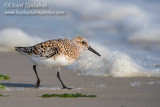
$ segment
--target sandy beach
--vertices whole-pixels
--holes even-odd
[[[135,77],[133,78],[124,78],[102,77],[77,75],[77,73],[64,68],[61,69],[61,77],[64,82],[68,87],[72,87],[72,90],[65,90],[61,89],[61,85],[59,81],[56,76],[56,69],[38,68],[38,73],[41,79],[41,85],[39,89],[35,89],[34,86],[36,81],[36,77],[32,69],[32,64],[26,56],[19,55],[15,53],[0,53],[0,74],[8,75],[11,78],[8,80],[0,80],[0,84],[3,84],[7,86],[6,90],[0,91],[0,94],[9,95],[8,97],[0,97],[0,107],[27,107],[31,106],[38,107],[45,107],[43,106],[49,107],[53,106],[60,107],[160,107],[160,78]],[[75,93],[80,93],[89,95],[90,94],[98,96],[93,98],[44,98],[38,97],[47,93],[52,94]]]

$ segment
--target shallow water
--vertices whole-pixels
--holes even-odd
[[[59,37],[67,37],[71,38],[77,35],[82,35],[88,39],[92,47],[100,53],[103,56],[100,58],[91,53],[87,51],[83,53],[77,62],[67,68],[76,70],[79,75],[105,76],[122,77],[134,77],[140,76],[149,77],[151,76],[156,77],[160,77],[160,17],[159,13],[160,7],[159,8],[160,2],[159,0],[150,1],[142,0],[141,1],[137,0],[136,1],[124,0],[119,1],[117,0],[113,1],[109,0],[87,0],[89,1],[82,0],[78,2],[73,0],[70,0],[71,3],[67,2],[63,0],[61,2],[57,1],[47,0],[46,3],[48,3],[50,10],[63,10],[67,13],[65,15],[57,16],[50,16],[46,15],[42,16],[36,16],[32,15],[28,16],[8,15],[3,15],[4,11],[12,9],[7,9],[2,6],[0,8],[1,12],[0,33],[0,51],[2,52],[13,51],[13,47],[18,46],[26,46],[41,42],[42,41]],[[24,0],[26,1],[15,2],[13,3],[34,2],[31,0]],[[12,2],[9,0],[1,1],[2,5],[6,2]]]

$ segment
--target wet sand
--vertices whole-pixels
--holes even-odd
[[[0,74],[2,74],[10,76],[10,80],[0,80],[0,84],[3,84],[7,86],[6,90],[0,91],[0,94],[9,95],[8,97],[0,97],[0,107],[27,107],[31,106],[38,107],[44,107],[44,106],[48,107],[52,106],[61,107],[160,107],[160,78],[153,78],[155,77],[149,78],[144,77],[126,78],[99,77],[78,75],[77,73],[64,68],[61,69],[61,77],[64,82],[68,87],[72,87],[72,90],[65,90],[61,89],[61,85],[59,81],[56,76],[56,69],[39,68],[37,69],[41,80],[41,85],[39,89],[35,89],[34,86],[36,82],[36,77],[32,68],[32,64],[26,56],[19,55],[14,53],[0,53]],[[44,98],[38,97],[47,93],[52,94],[75,93],[80,93],[90,95],[88,94],[96,95],[96,98]]]

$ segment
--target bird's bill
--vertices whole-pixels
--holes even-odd
[[[89,45],[88,50],[89,50],[99,56],[102,56],[100,54],[91,47]]]

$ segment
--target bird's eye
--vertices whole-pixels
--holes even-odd
[[[85,41],[80,42],[83,44],[85,44]]]

